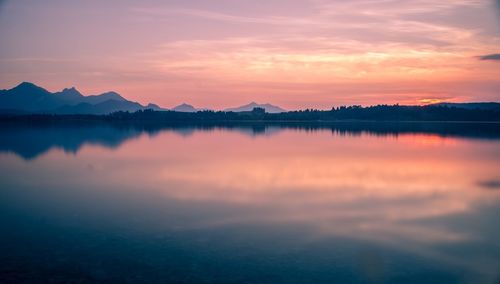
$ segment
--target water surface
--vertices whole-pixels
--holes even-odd
[[[500,276],[500,222],[500,141],[496,134],[485,135],[476,128],[466,131],[436,131],[430,126],[411,131],[362,128],[250,126],[232,127],[174,127],[153,129],[99,125],[57,125],[43,126],[9,125],[0,127],[0,221],[3,229],[0,238],[0,274],[5,283],[93,283],[97,282],[142,283],[498,283]]]

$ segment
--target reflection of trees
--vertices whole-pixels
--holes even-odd
[[[414,122],[399,122],[341,121],[331,122],[255,121],[249,121],[185,120],[165,120],[164,113],[148,112],[141,112],[132,114],[122,113],[109,116],[43,116],[25,117],[21,120],[1,121],[0,126],[0,151],[7,152],[13,152],[25,159],[32,159],[53,148],[60,148],[67,152],[76,153],[84,144],[96,144],[111,148],[115,148],[121,145],[126,140],[135,138],[144,133],[153,136],[163,131],[171,131],[183,136],[188,136],[198,131],[211,131],[220,129],[252,136],[264,135],[269,136],[286,129],[309,132],[330,130],[333,135],[347,135],[356,136],[364,134],[368,135],[395,136],[406,133],[425,133],[443,136],[452,136],[472,138],[500,139],[500,126],[496,123]],[[267,115],[259,112],[259,116]]]

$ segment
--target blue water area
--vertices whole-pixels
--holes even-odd
[[[95,124],[89,125],[1,125],[0,160],[0,283],[500,283],[500,224],[500,140],[494,135],[465,134],[435,131],[433,127],[390,131],[371,128],[302,127],[268,126],[175,127],[155,128]]]

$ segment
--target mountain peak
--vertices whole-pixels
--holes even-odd
[[[195,108],[191,105],[186,103],[183,103],[177,106],[172,109],[173,111],[182,112],[197,112],[197,109]]]
[[[83,96],[75,87],[71,87],[69,88],[65,88],[60,92],[56,94],[62,95],[66,95],[79,96]]]
[[[126,99],[121,96],[121,95],[116,92],[112,91],[107,91],[109,92],[106,92],[96,96],[94,97],[99,97],[103,100],[110,100],[126,101]]]
[[[102,95],[111,95],[120,96],[117,92],[113,91],[108,91],[101,94]]]
[[[118,111],[128,111],[132,112],[147,108],[136,102],[128,101],[116,92],[108,92],[100,95],[84,96],[74,87],[65,88],[58,92],[52,93],[30,82],[23,82],[11,89],[5,90],[0,90],[0,109],[14,110],[26,113],[46,113],[69,114],[106,114]],[[155,105],[149,105],[149,109],[164,110]]]
[[[255,107],[263,108],[266,112],[271,113],[279,113],[287,111],[279,107],[268,103],[264,104],[259,104],[255,102],[251,102],[248,104],[237,107],[225,109],[224,111],[231,112],[243,112],[252,111]]]
[[[20,84],[13,88],[13,89],[17,89],[17,90],[21,89],[26,90],[36,89],[40,90],[46,90],[38,86],[33,83],[24,81],[25,82],[21,82]]]
[[[21,82],[17,87],[27,87],[27,86],[31,87],[35,86],[35,87],[37,86],[33,83],[25,81]]]
[[[9,90],[12,92],[17,94],[18,95],[27,95],[31,96],[44,95],[50,94],[48,91],[43,88],[38,86],[33,83],[24,81],[15,87]]]

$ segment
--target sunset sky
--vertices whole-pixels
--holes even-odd
[[[170,107],[185,102],[201,107],[219,109],[243,104],[253,101],[276,104],[288,109],[318,108],[327,109],[333,106],[356,104],[368,105],[381,103],[422,104],[443,101],[500,101],[500,1],[490,0],[259,0],[73,1],[61,0],[37,1],[0,1],[0,89],[11,88],[23,81],[31,81],[54,92],[73,85],[86,96],[112,90],[141,103],[155,102],[164,107]]]

